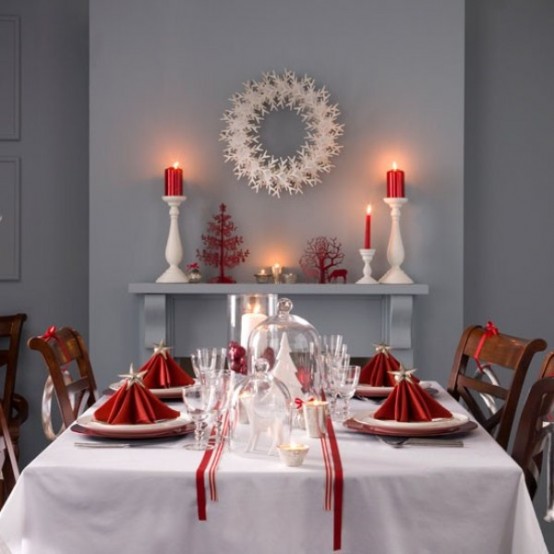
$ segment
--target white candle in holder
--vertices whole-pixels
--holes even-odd
[[[254,311],[248,313],[244,313],[241,317],[241,331],[240,344],[246,348],[248,344],[248,339],[253,329],[267,318],[266,314],[261,313],[254,308]]]
[[[320,438],[326,435],[326,427],[325,423],[328,407],[328,402],[320,400],[311,400],[303,403],[303,412],[308,436],[312,438]]]

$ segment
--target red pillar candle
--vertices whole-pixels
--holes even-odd
[[[395,161],[393,164],[392,169],[387,172],[387,197],[405,197],[404,186],[404,171],[397,169],[397,165]]]
[[[179,163],[175,162],[173,166],[165,169],[165,196],[182,196],[183,192],[183,170],[179,167]]]
[[[365,231],[364,248],[366,249],[370,249],[371,247],[371,205],[368,205],[366,210]]]

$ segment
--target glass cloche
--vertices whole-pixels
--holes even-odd
[[[240,454],[249,454],[276,455],[280,444],[289,443],[291,424],[291,399],[288,390],[269,370],[269,362],[265,359],[261,358],[255,362],[252,372],[234,389],[229,415],[230,428],[229,437],[231,450]]]
[[[249,337],[248,345],[249,369],[260,358],[267,360],[272,375],[280,380],[288,389],[292,399],[298,398],[302,399],[307,395],[314,396],[320,385],[320,377],[321,343],[320,336],[316,329],[306,320],[291,314],[293,305],[292,301],[286,298],[280,298],[277,307],[277,314],[268,318],[253,329]]]

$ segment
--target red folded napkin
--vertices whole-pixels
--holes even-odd
[[[395,377],[391,372],[399,371],[400,363],[390,352],[390,347],[385,344],[379,344],[375,346],[376,354],[371,358],[362,369],[360,373],[359,383],[362,384],[377,387],[394,387],[396,383]],[[414,381],[419,382],[418,378],[412,375]]]
[[[399,380],[394,389],[382,405],[373,415],[374,418],[385,420],[394,420],[402,422],[419,422],[430,421],[436,418],[452,418],[452,413],[431,397],[418,383],[413,381],[411,375],[401,367],[396,374]]]
[[[390,372],[399,370],[399,361],[390,354],[383,352],[379,352],[369,360],[360,373],[359,383],[362,384],[378,387],[393,387],[395,384],[394,376]]]
[[[177,364],[168,352],[169,348],[164,346],[163,342],[158,345],[156,345],[153,356],[139,369],[139,373],[144,372],[143,382],[146,387],[153,389],[159,389],[188,386],[194,384],[194,379]]]
[[[94,419],[111,424],[138,424],[153,423],[161,420],[174,419],[180,416],[179,412],[167,406],[150,392],[145,386],[141,384],[139,379],[130,379],[124,382],[117,392],[94,412]]]

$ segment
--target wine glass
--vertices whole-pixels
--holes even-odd
[[[195,432],[194,443],[185,445],[185,448],[191,450],[207,450],[214,447],[208,444],[204,444],[203,438],[205,423],[217,402],[217,395],[215,387],[209,384],[198,383],[182,389],[182,394],[185,407],[195,426]]]
[[[345,421],[350,417],[349,406],[349,401],[354,395],[359,382],[360,370],[361,369],[359,365],[337,365],[332,368],[333,380],[333,387],[338,397],[339,397],[344,401],[342,413],[336,414],[336,416],[341,421]]]
[[[226,439],[223,435],[223,422],[228,410],[234,386],[234,372],[229,369],[224,369],[205,376],[207,386],[211,387],[215,396],[215,401],[211,411],[211,415],[215,421],[216,431],[216,442]]]
[[[226,367],[227,357],[227,349],[214,347],[209,348],[205,347],[197,348],[191,357],[192,366],[196,377],[200,382],[204,382],[207,376],[224,369]]]
[[[332,353],[323,354],[323,371],[322,388],[329,403],[329,407],[331,415],[334,415],[336,408],[336,402],[338,394],[337,385],[338,381],[336,379],[335,370],[338,368],[346,368],[350,363],[350,356],[347,351],[347,344],[342,344],[338,350]]]
[[[343,335],[337,334],[332,334],[330,335],[324,335],[322,338],[322,351],[324,355],[328,355],[335,356],[339,355],[343,349]]]

